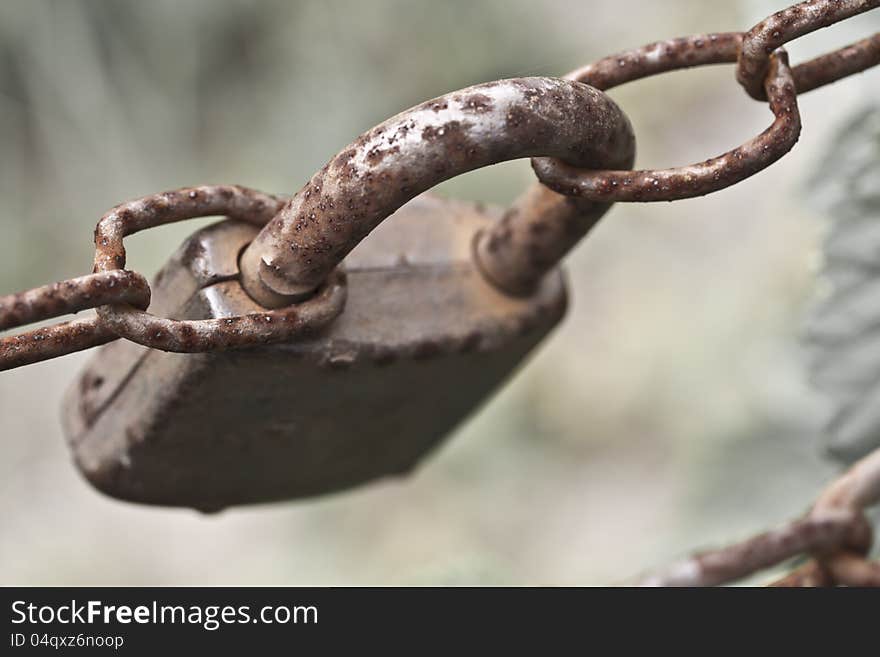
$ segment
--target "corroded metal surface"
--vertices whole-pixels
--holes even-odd
[[[497,222],[480,232],[475,239],[475,258],[486,277],[505,292],[516,295],[529,295],[540,282],[598,221],[610,207],[609,203],[569,197],[557,193],[541,184],[533,184]]]
[[[240,260],[245,290],[267,308],[278,308],[306,298],[323,283],[336,292],[325,306],[320,295],[298,310],[299,321],[266,313],[231,324],[181,324],[143,313],[120,295],[111,305],[99,306],[99,319],[79,320],[0,341],[0,368],[14,367],[93,346],[122,336],[159,349],[194,351],[229,348],[284,338],[285,321],[297,331],[329,319],[342,304],[341,279],[327,280],[333,267],[387,215],[420,192],[449,177],[494,162],[525,156],[544,156],[532,162],[543,185],[527,191],[497,225],[483,231],[474,242],[474,256],[485,277],[507,293],[527,295],[615,201],[671,200],[709,193],[734,183],[771,164],[795,144],[800,127],[795,95],[880,63],[880,34],[789,69],[783,53],[774,49],[791,39],[880,5],[880,0],[810,0],[776,13],[747,32],[701,35],[659,42],[606,58],[568,76],[568,81],[546,78],[503,80],[462,90],[420,105],[371,130],[330,162],[291,201],[234,186],[206,186],[152,196],[115,208],[103,218],[96,232],[95,272],[122,269],[125,259],[122,237],[144,228],[196,216],[224,213],[267,227]],[[676,169],[631,172],[634,144],[630,126],[620,109],[598,91],[577,85],[573,79],[603,89],[667,70],[736,61],[739,79],[754,97],[769,97],[776,119],[770,129],[736,150],[701,163]]]
[[[94,270],[98,272],[124,268],[126,261],[126,253],[123,242],[124,238],[143,230],[192,218],[221,215],[260,226],[265,225],[275,214],[284,202],[281,198],[237,185],[204,185],[155,194],[123,203],[106,212],[95,227],[95,247]]]
[[[396,116],[365,133],[322,168],[280,211],[248,248],[242,258],[245,287],[254,298],[269,307],[282,303],[285,296],[307,293],[321,283],[333,267],[379,223],[408,200],[448,178],[496,162],[544,154],[584,167],[623,168],[630,166],[635,148],[630,123],[614,102],[601,92],[579,83],[551,78],[519,78],[478,85],[431,100]]]
[[[311,298],[302,303],[274,310],[257,309],[243,316],[185,322],[164,318],[145,312],[150,302],[150,287],[139,274],[121,269],[125,266],[124,237],[148,228],[201,216],[226,215],[261,227],[278,211],[283,199],[235,185],[195,187],[161,193],[124,203],[107,212],[95,228],[95,274],[0,298],[0,330],[90,308],[97,308],[98,317],[76,320],[0,339],[0,370],[17,367],[103,344],[120,337],[161,350],[184,352],[212,351],[282,341],[318,329],[342,313],[346,297],[345,278],[342,272],[334,272]],[[226,277],[238,277],[237,251]]]
[[[150,287],[140,274],[124,270],[114,270],[83,276],[0,298],[0,331],[92,308],[111,302],[122,302],[139,309],[146,309],[150,301]],[[37,329],[13,336],[0,338],[0,371],[13,368],[100,345],[116,338],[116,334],[91,317]]]
[[[873,529],[864,512],[880,502],[880,448],[862,459],[827,486],[806,515],[775,530],[764,532],[733,545],[696,554],[643,579],[641,584],[651,586],[710,586],[735,580],[802,554],[812,555],[812,560],[775,582],[773,586],[880,586],[880,562],[866,558],[873,542]]]
[[[137,343],[166,351],[187,352],[217,351],[230,348],[284,341],[327,324],[340,314],[345,304],[345,277],[338,272],[326,279],[315,295],[303,303],[269,311],[257,308],[239,316],[184,321],[162,318],[129,305],[117,303],[98,307],[97,312],[104,326],[116,334]],[[202,186],[167,192],[129,202],[113,208],[99,222],[95,231],[96,254],[95,271],[111,271],[125,265],[124,237],[144,229],[201,216],[224,215],[261,226],[277,211],[282,201],[276,197],[239,186]],[[231,271],[238,271],[234,261]]]
[[[880,35],[876,35],[787,70],[787,61],[771,70],[768,55],[759,84],[762,99],[768,99],[764,86],[771,90],[770,107],[776,117],[771,128],[733,151],[698,164],[673,169],[636,171],[585,171],[550,158],[535,158],[532,163],[540,180],[559,194],[536,185],[525,193],[491,233],[483,236],[477,244],[477,253],[487,275],[501,287],[513,293],[528,291],[601,217],[594,204],[622,201],[668,201],[711,193],[747,178],[778,160],[796,144],[800,128],[796,96],[880,63]],[[733,32],[690,36],[658,42],[607,57],[565,76],[603,90],[652,75],[697,66],[738,62],[745,34]]]
[[[743,39],[747,33],[729,32],[694,35],[655,42],[641,47],[611,55],[570,73],[567,78],[581,81],[604,91],[625,83],[660,73],[706,65],[735,63],[739,62]],[[797,93],[805,93],[880,64],[880,33],[794,66],[791,71]],[[769,54],[764,65],[764,77],[758,79],[759,94],[758,100],[767,101],[763,85],[769,66]]]
[[[737,32],[694,35],[655,42],[641,47],[613,54],[569,73],[566,78],[581,81],[604,91],[622,84],[665,72],[701,66],[736,62],[742,34]]]
[[[818,519],[809,516],[792,521],[777,529],[759,534],[747,540],[725,548],[696,554],[687,560],[673,565],[662,572],[645,578],[640,583],[644,586],[712,586],[736,580],[800,554],[832,548],[845,542],[856,522],[865,522],[863,517],[851,512],[840,512],[826,515]]]
[[[770,56],[778,48],[792,40],[845,19],[880,6],[880,0],[808,0],[779,11],[759,23],[743,35],[737,70],[737,79],[753,98],[764,101],[768,96],[764,83],[770,65]],[[799,86],[798,91],[804,91],[858,71],[877,63],[877,42],[875,37],[849,46],[841,50],[843,61],[834,53],[808,63],[810,85]]]
[[[706,162],[676,169],[640,171],[589,171],[552,158],[537,158],[531,161],[542,184],[534,185],[515,203],[498,224],[481,235],[476,244],[476,255],[486,275],[501,288],[513,293],[527,293],[595,224],[614,201],[672,200],[711,192],[734,183],[762,169],[789,150],[796,140],[799,128],[796,104],[790,86],[779,89],[770,108],[781,114],[771,130],[736,150]],[[604,90],[648,76],[683,68],[736,61],[741,33],[722,33],[695,36],[669,40],[613,55],[570,73],[567,78]],[[794,106],[793,113],[783,109]]]
[[[61,323],[0,339],[0,371],[12,369],[73,353],[105,344],[118,339],[117,335],[104,326],[95,316]]]
[[[148,283],[141,275],[131,271],[121,270],[92,274],[45,286],[17,294],[0,297],[0,331],[10,328],[80,311],[115,301],[127,303],[145,309],[150,302],[150,291]]]
[[[880,45],[877,35],[789,70],[786,54],[777,48],[790,39],[874,7],[879,0],[817,1],[803,3],[773,15],[747,33],[708,34],[661,42],[606,58],[567,77],[604,89],[665,70],[738,61],[738,76],[756,97],[769,99],[775,119],[770,128],[735,150],[694,165],[672,169],[630,172],[546,156],[532,161],[539,179],[559,195],[578,197],[576,201],[555,196],[545,191],[531,190],[521,198],[500,226],[478,240],[476,252],[486,276],[511,293],[525,293],[584,235],[613,201],[666,201],[708,194],[739,182],[775,162],[795,145],[801,128],[795,93],[810,90],[880,63]],[[301,294],[314,286],[329,263],[345,254],[358,234],[363,235],[375,225],[376,217],[358,213],[352,221],[345,212],[333,212],[342,205],[353,211],[377,199],[369,166],[364,166],[364,151],[377,157],[389,149],[357,142],[345,152],[359,164],[348,173],[363,176],[367,184],[354,191],[336,188],[332,170],[328,179],[335,192],[327,197],[321,194],[327,167],[300,194],[316,194],[311,204],[297,204],[296,199],[280,213],[287,216],[286,233],[282,239],[261,236],[260,245],[246,252],[247,289],[265,304],[281,304],[285,295]],[[385,182],[402,190],[410,187],[396,182],[401,175],[408,183],[412,172],[392,157],[382,167]],[[359,232],[348,233],[348,222],[364,222]],[[445,98],[432,102],[435,109],[443,105]],[[302,256],[298,265],[291,262],[294,254]],[[301,238],[289,237],[300,230],[306,234]],[[583,169],[606,169],[587,173]],[[273,221],[272,230],[282,231]]]
[[[880,64],[880,32],[833,52],[815,58],[807,62],[797,65],[793,70],[796,90],[799,94],[810,91]]]
[[[777,51],[766,79],[770,108],[776,118],[771,126],[755,138],[724,154],[689,166],[658,170],[620,171],[583,171],[557,159],[545,158],[533,159],[533,167],[540,181],[555,191],[596,201],[668,201],[705,195],[732,185],[762,170],[785,155],[797,142],[801,127],[794,84],[785,52]],[[686,53],[708,49],[712,34],[703,39],[681,41],[669,56],[673,62],[683,60],[691,67],[696,59],[687,59]],[[658,46],[643,54],[645,60],[654,57],[661,60],[667,57],[668,48]],[[647,69],[670,70],[671,64],[657,63]],[[640,53],[618,59],[623,63],[641,57]],[[706,58],[709,63],[718,63],[714,55]],[[590,70],[583,75],[589,80]]]
[[[191,506],[202,510],[333,492],[380,477],[406,474],[455,426],[494,391],[561,318],[567,301],[560,274],[551,275],[530,298],[510,298],[485,281],[470,258],[473,233],[497,219],[498,211],[422,195],[397,212],[345,260],[351,294],[345,313],[319,333],[287,343],[226,352],[186,355],[160,352],[127,342],[117,342],[101,349],[67,396],[64,423],[80,469],[98,488],[116,497],[145,503]],[[195,234],[166,267],[154,288],[156,312],[187,319],[241,315],[259,308],[225,272],[236,264],[228,259],[255,236],[256,228],[228,220]]]
[[[774,14],[748,32],[702,35],[660,42],[609,57],[563,78],[522,78],[479,85],[424,103],[367,132],[324,167],[290,201],[235,186],[204,186],[146,197],[114,208],[97,225],[95,275],[0,298],[0,330],[95,306],[99,315],[0,340],[0,370],[126,337],[129,341],[107,345],[67,397],[65,424],[79,467],[100,490],[124,499],[213,511],[231,505],[324,494],[409,470],[508,376],[564,315],[565,290],[555,265],[615,201],[673,200],[712,192],[737,182],[776,161],[796,143],[800,128],[796,95],[880,63],[880,34],[789,69],[782,45],[792,39],[880,5],[880,0],[810,0]],[[768,130],[736,150],[685,168],[631,172],[635,142],[626,115],[599,90],[676,68],[737,62],[737,78],[753,98],[768,99],[776,120]],[[701,553],[649,579],[646,583],[703,585],[725,582],[803,552],[813,559],[777,583],[781,585],[880,585],[880,563],[866,559],[873,533],[864,511],[880,501],[880,449],[863,459],[827,489],[805,517],[727,548]],[[460,172],[518,157],[531,157],[539,180],[506,214],[420,196],[382,224],[385,218],[421,192]],[[220,214],[234,218],[194,234],[160,275],[151,315],[145,312],[151,290],[139,275],[125,271],[124,237],[139,230],[192,217]],[[353,295],[346,309],[346,277],[334,267],[357,245],[347,260]],[[375,239],[359,242],[376,228]]]

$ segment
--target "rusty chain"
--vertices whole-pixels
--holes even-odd
[[[770,68],[763,82],[775,120],[769,128],[745,144],[722,155],[689,166],[659,170],[623,171],[585,171],[557,159],[539,158],[533,160],[533,168],[540,181],[561,194],[584,197],[592,200],[609,199],[616,201],[670,201],[709,194],[739,182],[765,168],[786,154],[797,142],[801,127],[793,75],[785,51],[779,50],[772,59]],[[737,34],[710,34],[671,41],[666,44],[655,44],[603,60],[572,75],[575,80],[603,88],[677,68],[719,63],[735,57],[740,39]],[[609,63],[625,73],[614,79],[602,74]]]
[[[141,275],[126,270],[111,270],[68,280],[0,298],[0,331],[76,312],[109,303],[126,303],[145,310],[150,303],[150,287]],[[116,338],[116,334],[96,319],[80,319],[0,339],[0,369],[10,369],[73,352],[101,345]]]
[[[345,275],[336,266],[376,225],[407,201],[448,177],[505,160],[529,157],[540,184],[528,190],[494,227],[476,236],[474,253],[485,276],[510,294],[528,293],[616,201],[669,201],[712,193],[741,181],[780,159],[795,145],[801,130],[796,96],[880,64],[880,33],[791,68],[782,46],[796,38],[879,6],[880,0],[809,0],[775,13],[746,32],[699,35],[663,41],[607,57],[561,78],[525,78],[487,83],[442,96],[402,113],[364,134],[332,160],[292,198],[282,198],[237,186],[202,186],[161,193],[119,205],[104,215],[95,229],[95,273],[0,298],[0,331],[94,308],[95,315],[0,338],[0,371],[90,348],[122,337],[155,349],[184,352],[210,351],[290,340],[327,325],[343,311],[346,297]],[[642,581],[654,585],[711,585],[732,581],[804,553],[812,559],[775,584],[782,586],[827,585],[880,585],[880,564],[865,559],[873,536],[864,509],[880,502],[880,449],[859,462],[828,488],[804,517],[730,547],[698,554]],[[767,101],[775,119],[770,127],[738,148],[694,165],[662,170],[631,170],[636,145],[627,115],[602,91],[631,81],[675,69],[722,63],[736,63],[736,79],[753,99]],[[241,257],[241,284],[267,311],[238,317],[191,321],[165,319],[149,314],[150,287],[140,274],[125,269],[124,236],[163,224],[221,214],[264,227]]]
[[[326,325],[341,313],[344,307],[346,291],[344,274],[337,271],[324,281],[318,293],[302,303],[290,307],[234,317],[203,320],[172,320],[156,317],[130,304],[116,302],[97,307],[99,321],[117,335],[150,347],[166,351],[191,352],[211,351],[284,341]],[[196,217],[222,214],[235,219],[263,225],[277,212],[283,200],[241,186],[202,186],[167,192],[117,206],[102,217],[95,230],[96,252],[94,266],[96,272],[109,272],[121,270],[126,260],[123,238],[143,229]]]
[[[0,370],[10,369],[100,345],[122,337],[156,349],[183,352],[212,351],[284,341],[318,329],[331,321],[343,311],[346,296],[345,277],[340,270],[332,273],[313,297],[295,306],[235,317],[206,320],[172,320],[156,317],[146,312],[150,298],[149,286],[141,275],[123,269],[126,259],[123,238],[144,229],[202,216],[224,215],[261,226],[271,218],[281,205],[282,199],[239,186],[202,186],[161,193],[121,204],[105,214],[95,228],[96,253],[93,274],[0,298],[0,330],[96,307],[97,317],[72,321],[0,339]]]
[[[859,461],[826,488],[806,515],[777,529],[762,533],[734,545],[697,554],[642,579],[640,584],[647,586],[711,586],[734,581],[803,554],[811,555],[812,559],[772,585],[777,586],[880,586],[880,562],[870,561],[865,557],[872,545],[872,528],[865,515],[865,510],[880,503],[880,448]]]
[[[95,307],[98,317],[76,320],[0,339],[0,369],[8,369],[88,348],[121,336],[159,350],[206,351],[280,341],[333,320],[344,304],[344,280],[332,272],[345,255],[384,218],[415,195],[458,173],[508,159],[535,156],[533,167],[543,185],[530,190],[494,228],[478,236],[475,247],[480,266],[491,280],[512,294],[528,292],[616,201],[672,200],[714,192],[763,170],[793,147],[801,131],[796,96],[880,62],[880,34],[789,69],[782,43],[879,5],[880,0],[811,0],[778,12],[744,33],[708,34],[660,42],[605,58],[560,80],[536,78],[508,80],[480,85],[430,101],[390,120],[360,137],[314,176],[298,194],[287,200],[234,186],[200,187],[155,195],[121,205],[104,215],[96,230],[95,274],[123,271],[108,278],[84,277],[0,298],[0,330]],[[695,165],[665,170],[631,171],[634,145],[630,124],[620,109],[600,90],[673,69],[736,62],[738,80],[754,98],[768,98],[775,120],[767,130],[737,149]],[[124,272],[123,236],[164,223],[220,213],[265,227],[242,257],[242,285],[269,311],[240,318],[183,322],[155,317],[145,312],[147,285],[134,272]],[[321,286],[320,293],[304,302],[295,303]]]
[[[310,292],[375,227],[406,202],[444,180],[489,164],[536,155],[554,155],[585,167],[631,167],[635,145],[629,120],[610,98],[594,88],[571,81],[549,78],[519,78],[476,85],[423,103],[392,118],[360,136],[318,172],[293,198],[289,199],[242,255],[241,264],[244,288],[263,306],[282,306],[295,296]],[[610,206],[605,202],[575,212],[588,214],[593,221]]]
[[[789,41],[869,10],[880,6],[880,0],[814,0],[789,7],[776,13],[759,23],[743,35],[737,63],[737,79],[752,98],[765,100],[763,83],[769,66],[771,53]],[[855,71],[864,63],[877,63],[876,35],[871,39],[854,44],[801,66],[801,74],[805,78],[797,90],[801,92]]]

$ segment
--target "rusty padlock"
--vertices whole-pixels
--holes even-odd
[[[313,177],[262,231],[246,223],[227,219],[193,234],[164,267],[154,286],[152,311],[177,319],[225,318],[294,303],[319,285],[342,259],[348,282],[347,307],[330,326],[305,339],[253,348],[196,354],[168,353],[121,340],[100,349],[66,397],[63,422],[79,468],[97,488],[115,497],[143,503],[186,506],[210,512],[234,505],[311,496],[345,489],[383,476],[404,474],[498,387],[563,316],[567,297],[557,261],[607,209],[607,205],[569,199],[536,184],[508,211],[420,194],[442,180],[501,160],[547,155],[581,167],[622,169],[631,166],[635,143],[629,121],[608,97],[585,84],[552,78],[520,78],[471,87],[417,106],[365,133]]]

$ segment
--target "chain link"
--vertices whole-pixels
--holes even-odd
[[[812,555],[812,560],[771,585],[776,586],[880,586],[880,563],[865,558],[872,544],[872,528],[865,515],[865,510],[880,503],[880,448],[859,461],[825,489],[807,515],[775,530],[762,533],[734,545],[697,554],[640,580],[644,586],[711,586],[734,581],[803,554]]]
[[[222,215],[262,226],[276,213],[284,199],[239,186],[199,186],[156,194],[119,205],[104,215],[95,229],[96,254],[93,274],[0,298],[0,331],[6,329],[92,308],[97,308],[97,317],[72,321],[0,339],[0,371],[34,363],[100,345],[122,337],[146,346],[167,351],[188,352],[212,351],[286,341],[318,329],[335,319],[343,310],[346,297],[345,276],[336,270],[313,297],[298,306],[228,318],[183,321],[160,318],[145,312],[150,300],[150,287],[141,275],[125,270],[126,254],[123,242],[124,237],[148,228],[202,216]]]
[[[604,93],[585,85],[563,79],[534,77],[502,80],[469,87],[426,102],[397,115],[365,133],[332,159],[279,211],[241,256],[244,289],[266,307],[288,303],[291,296],[310,292],[372,230],[406,202],[444,180],[493,163],[538,155],[552,155],[581,166],[601,168],[632,166],[636,144],[630,123],[620,108]],[[597,219],[609,206],[606,201],[600,206],[580,209],[559,219],[568,225]],[[533,240],[527,247],[530,257],[547,263],[540,275],[556,264],[557,258],[546,257],[540,247],[547,242]],[[490,249],[477,259],[482,269],[492,271],[497,249]],[[490,233],[489,242],[499,245],[505,242],[505,223],[501,221],[501,234]],[[582,235],[578,234],[569,244],[564,232],[559,234],[571,247]]]
[[[441,180],[474,168],[516,157],[530,156],[541,185],[478,240],[477,251],[488,276],[512,292],[522,292],[561,258],[613,202],[673,200],[708,194],[741,181],[777,161],[794,146],[801,130],[796,96],[880,64],[880,33],[790,69],[783,45],[798,37],[880,6],[880,0],[810,0],[777,12],[747,32],[700,35],[659,42],[605,58],[568,75],[566,80],[529,79],[500,81],[451,94],[404,113],[369,132],[333,160],[292,200],[237,186],[201,186],[153,195],[114,207],[96,225],[94,273],[0,298],[0,331],[95,307],[98,317],[78,319],[0,339],[0,371],[90,348],[122,337],[156,349],[185,352],[209,351],[289,340],[326,325],[343,311],[346,295],[345,277],[335,265],[376,225],[403,203]],[[318,290],[305,301],[275,310],[228,318],[192,321],[167,320],[149,314],[150,287],[141,275],[125,269],[124,237],[148,228],[195,217],[223,215],[264,227],[255,244],[257,283],[284,295]],[[880,585],[880,564],[866,559],[873,535],[864,510],[880,501],[880,452],[876,450],[827,488],[806,516],[732,546],[698,554],[642,581],[654,585],[709,585],[729,582],[803,553],[813,557],[774,585]],[[767,130],[729,153],[690,166],[661,170],[602,170],[601,166],[628,167],[634,150],[627,116],[599,91],[662,72],[723,62],[736,64],[736,78],[751,97],[767,101],[776,119]],[[451,106],[470,122],[449,120],[459,131],[439,129],[424,117],[450,111]],[[329,199],[322,192],[328,175],[337,194]],[[500,115],[490,101],[503,97],[507,100]],[[370,166],[385,158],[390,166],[379,172]],[[419,140],[412,142],[407,135],[419,131]],[[270,295],[271,306],[284,305]]]
[[[773,14],[747,32],[698,35],[656,43],[607,57],[572,73],[566,77],[606,90],[631,81],[673,70],[713,64],[737,63],[737,80],[756,100],[768,100],[776,119],[771,127],[739,148],[701,163],[674,169],[635,171],[585,171],[551,158],[536,158],[531,162],[540,181],[559,193],[595,200],[618,201],[672,201],[711,193],[741,181],[777,161],[796,144],[800,127],[796,96],[866,69],[880,63],[880,33],[809,61],[789,70],[787,57],[781,47],[793,39],[879,6],[880,0],[810,0]]]
[[[352,175],[351,166],[359,150],[346,150],[317,175],[323,177],[336,162],[340,166],[339,182],[348,177],[352,183],[345,198],[325,200],[314,180],[291,201],[236,186],[203,186],[158,194],[117,206],[102,218],[96,230],[95,274],[0,298],[0,331],[68,313],[97,307],[98,318],[76,320],[0,339],[0,371],[92,347],[121,336],[156,349],[188,352],[214,350],[280,341],[333,320],[345,303],[344,277],[328,272],[384,217],[420,191],[465,170],[524,155],[537,148],[554,157],[536,157],[532,164],[543,185],[575,200],[567,205],[541,192],[526,200],[543,215],[519,220],[510,215],[479,239],[486,274],[513,292],[527,291],[615,201],[672,200],[711,193],[740,181],[770,165],[794,146],[801,130],[796,95],[880,63],[880,34],[789,69],[782,45],[795,38],[880,5],[880,0],[810,0],[776,13],[747,32],[701,35],[664,41],[608,57],[566,76],[602,90],[661,72],[708,64],[737,63],[737,78],[753,98],[768,99],[775,118],[771,127],[739,148],[696,165],[664,170],[586,170],[581,167],[631,158],[626,148],[578,157],[564,155],[565,147],[603,149],[599,142],[627,141],[628,121],[600,97],[583,97],[588,113],[602,106],[594,133],[571,131],[573,112],[559,134],[523,131],[519,145],[489,148],[484,140],[496,138],[490,129],[505,125],[511,138],[520,124],[534,124],[536,90],[521,89],[525,102],[516,110],[506,107],[506,122],[478,121],[465,149],[462,135],[423,129],[421,146],[434,142],[434,156],[401,156],[400,145],[388,144],[396,175]],[[146,312],[150,289],[141,276],[126,270],[123,237],[144,229],[193,217],[225,215],[265,227],[257,239],[258,272],[249,292],[273,277],[283,293],[310,291],[324,281],[320,292],[305,302],[287,308],[236,318],[183,322],[155,317]],[[338,204],[341,212],[371,205],[375,197],[389,199],[372,209],[369,222],[346,223],[344,215],[327,211]],[[473,117],[492,113],[476,87],[460,107]],[[290,249],[296,241],[277,239],[278,234],[312,230],[316,236],[309,248]],[[448,111],[451,95],[415,108],[429,112]],[[312,208],[301,217],[293,209],[317,189]],[[381,159],[377,148],[366,148],[362,160]],[[558,106],[537,112],[558,110],[561,87],[548,93]],[[484,86],[508,84],[508,94],[516,81],[502,81]],[[368,146],[370,132],[354,145]],[[380,139],[386,131],[380,126],[372,136]],[[572,222],[579,222],[582,229],[570,231]],[[494,254],[509,243],[508,253]]]
[[[0,298],[0,331],[15,327],[85,310],[109,303],[125,303],[135,308],[146,309],[150,301],[150,289],[148,283],[139,273],[123,270],[114,270],[88,275]],[[11,337],[0,338],[0,370],[13,368],[96,346],[115,339],[115,333],[95,319],[85,319],[35,330]]]
[[[722,155],[690,166],[658,170],[622,171],[585,171],[554,158],[537,158],[532,160],[533,169],[541,182],[560,194],[585,198],[594,201],[671,201],[709,194],[739,182],[762,170],[785,155],[797,142],[801,127],[793,76],[784,50],[779,49],[774,54],[771,67],[764,81],[771,110],[775,117],[773,124],[757,137]],[[702,35],[655,44],[607,58],[571,75],[573,79],[604,89],[661,72],[682,68],[735,60],[739,34]],[[607,70],[616,68],[616,75]]]
[[[758,100],[766,100],[764,82],[769,66],[770,56],[778,48],[794,39],[880,6],[880,0],[809,0],[779,11],[756,25],[742,36],[737,67],[737,79],[750,96]],[[802,83],[797,87],[800,93],[851,74],[877,63],[880,50],[875,36],[809,62],[801,67]]]
[[[293,307],[233,317],[202,320],[173,320],[156,317],[132,305],[117,301],[97,308],[99,320],[117,335],[146,346],[166,351],[183,352],[202,352],[288,341],[310,330],[316,330],[330,322],[343,311],[346,295],[345,276],[336,270],[324,283],[318,293],[306,301]],[[112,209],[102,217],[95,230],[96,251],[94,265],[96,272],[110,272],[124,267],[126,258],[123,237],[148,228],[202,216],[221,215],[262,226],[276,214],[284,201],[280,198],[240,186],[202,186],[171,191],[125,203]]]

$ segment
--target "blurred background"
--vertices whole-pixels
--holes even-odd
[[[88,355],[81,354],[0,375],[0,582],[7,584],[614,584],[696,549],[742,537],[800,513],[838,467],[823,456],[820,435],[828,404],[808,386],[799,332],[814,296],[824,218],[808,201],[804,182],[822,166],[822,154],[846,120],[880,101],[877,70],[801,97],[804,130],[796,150],[761,175],[707,198],[657,205],[617,205],[568,260],[572,303],[567,319],[516,377],[411,478],[316,500],[233,510],[214,516],[129,505],[103,497],[81,480],[71,464],[57,418],[60,396]],[[90,271],[93,227],[103,211],[126,199],[189,184],[234,183],[291,194],[356,135],[406,107],[463,86],[507,76],[557,75],[616,51],[688,33],[746,29],[788,2],[673,0],[468,0],[270,1],[222,0],[91,1],[7,0],[0,5],[0,295]],[[751,101],[735,82],[733,66],[663,75],[610,92],[631,118],[639,143],[638,167],[673,166],[721,153],[763,130],[772,119],[765,105]],[[506,204],[534,180],[527,162],[515,162],[463,176],[437,189],[445,195]],[[128,241],[131,268],[152,275],[177,245],[204,220],[150,231]],[[880,30],[880,16],[867,15],[799,40],[788,48],[794,63]]]

